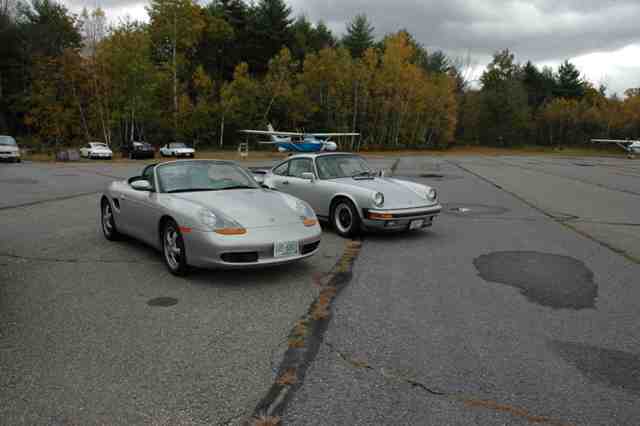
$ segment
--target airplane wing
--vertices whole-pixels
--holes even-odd
[[[305,135],[317,137],[330,137],[349,136],[360,136],[360,133],[309,133],[305,134]]]
[[[624,140],[604,139],[592,139],[591,142],[594,143],[612,143],[620,145],[632,144],[636,142],[637,141],[629,140]]]
[[[303,133],[287,132],[272,131],[252,130],[240,130],[237,132],[241,133],[272,136],[303,136]]]

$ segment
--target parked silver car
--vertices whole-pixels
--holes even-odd
[[[371,169],[364,158],[358,155],[343,153],[319,153],[294,155],[263,174],[254,173],[254,177],[266,187],[290,194],[306,201],[311,205],[320,219],[328,220],[340,235],[350,237],[365,229],[394,230],[420,229],[431,226],[435,217],[441,212],[441,206],[438,202],[436,190],[431,187],[408,181],[385,177],[380,173]]]
[[[0,160],[5,160],[15,162],[21,162],[21,156],[20,149],[16,142],[14,138],[10,136],[0,135]]]
[[[182,160],[147,166],[139,176],[110,184],[100,201],[101,223],[104,236],[110,240],[117,239],[121,233],[137,238],[162,251],[165,262],[171,273],[181,276],[187,272],[189,266],[230,268],[282,264],[307,258],[318,252],[321,232],[316,216],[307,203],[292,196],[261,188],[250,174],[233,162],[212,160]]]

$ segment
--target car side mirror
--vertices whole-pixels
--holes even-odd
[[[380,177],[384,177],[387,176],[387,171],[384,169],[380,169],[378,172],[378,176]]]
[[[309,172],[304,172],[303,174],[302,172],[301,178],[304,179],[308,180],[313,181],[315,180],[315,176],[313,173]]]
[[[146,180],[136,180],[131,183],[131,187],[136,190],[141,191],[151,191],[152,187],[150,183]]]

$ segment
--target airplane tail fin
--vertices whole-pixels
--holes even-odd
[[[274,132],[275,130],[271,123],[268,123],[267,130],[271,132]],[[270,137],[272,142],[278,142],[278,137],[274,135],[270,135],[272,136]]]

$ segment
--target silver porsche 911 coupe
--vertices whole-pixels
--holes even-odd
[[[407,230],[420,229],[431,226],[435,217],[441,212],[442,206],[438,203],[436,190],[428,186],[408,181],[385,177],[371,169],[363,157],[346,153],[295,154],[262,175],[254,173],[257,179],[262,181],[263,186],[293,195],[307,201],[315,211],[319,218],[328,220],[342,237],[351,237],[364,229],[393,230]]]
[[[111,183],[100,199],[101,224],[104,235],[108,240],[116,240],[122,233],[141,240],[160,250],[170,273],[183,276],[190,267],[220,267],[227,268],[283,264],[313,256],[319,249],[321,230],[314,212],[306,202],[292,196],[262,188],[249,173],[233,162],[212,160],[181,160],[147,166],[140,176]]]

